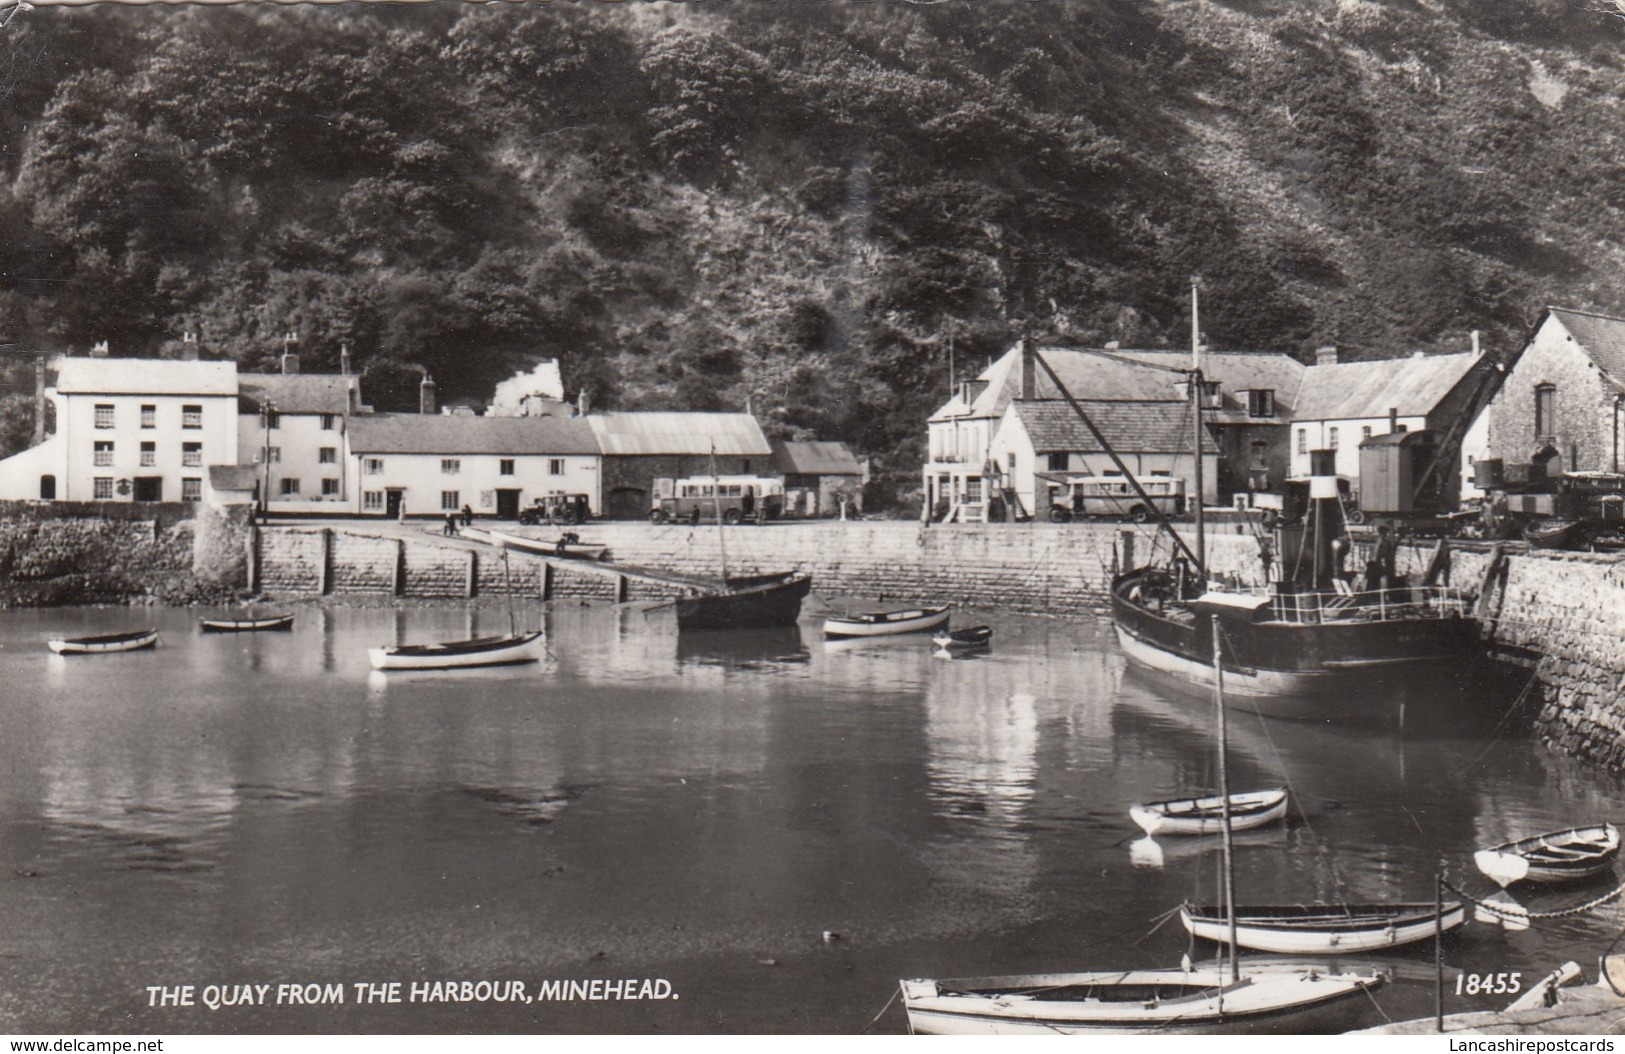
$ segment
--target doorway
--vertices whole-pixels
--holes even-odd
[[[162,501],[162,491],[163,477],[134,477],[133,482],[133,500],[139,502],[157,502]]]
[[[402,511],[404,500],[404,488],[391,488],[386,490],[386,516],[391,519],[399,519],[402,515]]]
[[[521,491],[517,489],[497,489],[496,494],[496,515],[498,519],[509,520],[515,520],[519,517]]]

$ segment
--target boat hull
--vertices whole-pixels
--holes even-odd
[[[1283,967],[1249,968],[1239,983],[1229,982],[1227,973],[1209,968],[1184,971],[1176,969],[1102,973],[1071,973],[944,981],[916,980],[902,982],[902,995],[911,1033],[949,1035],[1032,1035],[1250,1031],[1268,1024],[1276,1028],[1304,1019],[1319,1009],[1383,984],[1380,974],[1339,973],[1327,967]]]
[[[1224,820],[1221,811],[1223,799],[1217,795],[1198,798],[1150,803],[1131,807],[1130,815],[1147,835],[1204,835],[1222,833]],[[1252,830],[1279,821],[1287,811],[1287,790],[1279,788],[1269,790],[1231,794],[1231,826],[1234,831]]]
[[[442,644],[385,646],[368,649],[369,659],[375,670],[447,670],[523,664],[539,661],[545,650],[544,634],[538,631],[515,636],[488,638]]]
[[[51,652],[62,655],[105,654],[151,649],[156,645],[158,633],[155,628],[130,633],[78,638],[52,639],[46,643]]]
[[[566,541],[562,539],[552,542],[521,537],[494,530],[485,532],[493,543],[517,552],[546,557],[593,560],[602,560],[608,552],[608,545]]]
[[[288,630],[292,628],[295,616],[289,614],[279,616],[256,619],[229,620],[223,619],[200,619],[200,627],[203,632],[212,633],[225,633],[275,631]]]
[[[1609,870],[1618,858],[1621,842],[1620,832],[1613,824],[1603,823],[1552,832],[1506,843],[1475,853],[1475,863],[1482,872],[1504,886],[1520,881],[1542,884],[1557,884],[1588,879]]]
[[[1242,948],[1285,954],[1348,954],[1383,950],[1434,937],[1439,928],[1448,933],[1466,923],[1466,911],[1461,901],[1446,902],[1440,927],[1434,903],[1422,903],[1364,906],[1310,905],[1236,909],[1236,943]],[[1223,944],[1231,942],[1229,924],[1222,908],[1185,906],[1181,908],[1181,921],[1193,936]]]
[[[737,579],[730,579],[731,591],[681,598],[675,604],[679,630],[738,629],[794,625],[799,617],[801,603],[811,590],[811,575],[790,573]]]
[[[936,648],[946,651],[970,650],[987,646],[991,643],[992,630],[985,625],[933,636],[932,641]]]
[[[950,616],[950,609],[946,606],[903,612],[879,613],[853,617],[830,617],[825,620],[823,630],[826,637],[833,639],[859,638],[910,634],[934,630],[946,624]]]

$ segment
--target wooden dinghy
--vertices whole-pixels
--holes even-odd
[[[916,1034],[987,1035],[1124,1034],[1222,1030],[1229,1026],[1256,1027],[1259,1018],[1278,1023],[1283,1015],[1307,1011],[1380,986],[1386,978],[1380,973],[1337,972],[1325,966],[1270,965],[1248,968],[1239,980],[1231,980],[1229,971],[1210,968],[1145,970],[1124,972],[1042,974],[950,980],[907,980],[900,983],[910,1031]]]
[[[50,639],[47,644],[51,651],[57,654],[100,654],[141,650],[154,647],[159,633],[154,627],[131,632],[74,638]]]
[[[1442,916],[1433,902],[1401,903],[1378,905],[1327,904],[1236,907],[1236,943],[1242,948],[1286,954],[1345,954],[1383,950],[1434,937],[1440,918],[1445,933],[1464,925],[1467,916],[1462,901],[1445,901]],[[1200,907],[1187,904],[1181,907],[1181,920],[1191,935],[1223,944],[1230,943],[1229,924],[1223,907]]]
[[[572,533],[553,541],[531,539],[497,530],[490,530],[485,532],[493,543],[509,549],[533,555],[592,560],[601,560],[607,555],[609,547],[605,544],[583,542]]]
[[[368,652],[372,667],[379,670],[443,670],[521,664],[539,661],[545,646],[542,630],[533,632],[441,643],[393,645],[371,648]]]
[[[987,646],[991,642],[992,632],[991,627],[983,625],[953,631],[932,637],[932,641],[936,648],[947,651],[965,650]]]
[[[1610,868],[1618,856],[1620,848],[1620,831],[1612,823],[1600,823],[1547,833],[1505,843],[1474,853],[1474,860],[1480,871],[1504,887],[1520,881],[1549,884],[1581,880],[1598,874]]]
[[[943,606],[884,612],[877,612],[827,617],[824,624],[824,633],[827,638],[856,638],[908,634],[934,630],[944,625],[950,617],[950,606]]]
[[[1223,796],[1212,795],[1199,797],[1163,801],[1131,806],[1130,817],[1149,835],[1201,835],[1221,833],[1223,829]],[[1236,793],[1229,795],[1232,830],[1243,831],[1261,827],[1280,820],[1287,811],[1287,791],[1282,787],[1266,790]]]
[[[221,619],[203,618],[199,620],[201,631],[211,633],[258,632],[288,630],[292,628],[295,617],[292,613],[252,618],[234,619]]]

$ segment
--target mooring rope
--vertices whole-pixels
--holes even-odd
[[[1504,921],[1521,922],[1565,918],[1583,914],[1625,894],[1625,883],[1621,883],[1606,893],[1584,903],[1567,908],[1548,912],[1512,911],[1504,905],[1481,899],[1463,891],[1441,877],[1440,884],[1449,891],[1478,908]]]

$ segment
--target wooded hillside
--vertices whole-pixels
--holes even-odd
[[[1625,23],[1591,0],[1190,0],[1179,2],[718,3],[28,10],[0,31],[0,334],[23,348],[80,349],[107,339],[117,354],[164,354],[184,330],[251,369],[266,369],[284,331],[298,331],[310,367],[330,368],[347,340],[381,409],[410,400],[421,365],[448,396],[477,395],[539,357],[560,357],[571,393],[586,386],[599,407],[750,408],[777,434],[848,440],[905,489],[916,481],[926,416],[948,390],[948,354],[971,372],[1021,333],[1084,343],[1184,344],[1188,276],[1204,278],[1203,326],[1214,346],[1298,352],[1329,342],[1358,357],[1466,345],[1469,329],[1514,344],[1546,302],[1621,311],[1625,221]],[[15,445],[23,397],[10,395],[0,425]]]

